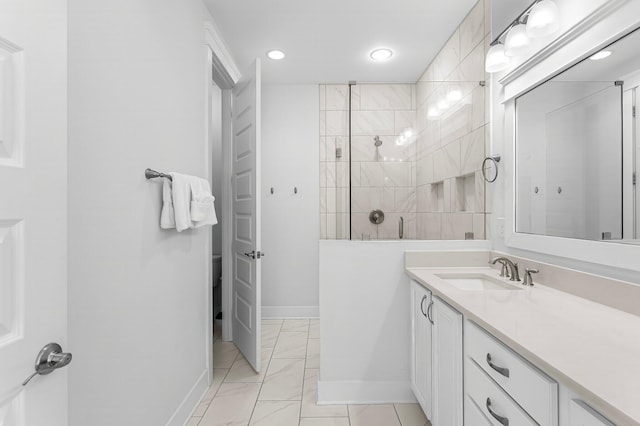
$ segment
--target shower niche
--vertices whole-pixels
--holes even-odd
[[[321,239],[381,240],[414,239],[485,239],[485,184],[480,171],[485,153],[488,116],[485,112],[485,86],[479,82],[430,81],[425,79],[415,84],[369,84],[320,85],[320,195]],[[384,220],[371,220],[370,215],[375,211],[383,212]]]

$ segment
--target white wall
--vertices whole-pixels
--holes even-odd
[[[319,119],[318,115],[319,95],[317,85],[264,85],[262,97],[262,168],[262,227],[263,249],[266,254],[262,264],[262,291],[263,317],[318,316],[318,244],[320,228],[319,219]],[[294,187],[297,187],[298,193],[294,195]],[[272,186],[275,194],[269,193]]]
[[[69,0],[69,300],[70,350],[75,355],[70,374],[70,424],[74,426],[182,424],[206,387],[205,335],[207,268],[211,261],[205,257],[211,236],[211,227],[180,233],[160,229],[161,181],[146,181],[143,176],[145,167],[207,176],[205,128],[206,58],[204,43],[204,20],[210,18],[199,0]]]
[[[489,250],[489,241],[367,241],[321,240],[320,245],[320,332],[321,340],[320,375],[318,398],[321,403],[414,402],[410,387],[410,292],[409,279],[405,272],[405,251],[415,250],[436,251],[468,251]]]

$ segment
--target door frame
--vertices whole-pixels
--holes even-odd
[[[212,112],[210,106],[210,78],[222,91],[222,144],[223,168],[222,203],[220,204],[222,233],[222,311],[226,315],[222,322],[222,341],[231,341],[233,337],[231,317],[232,303],[231,281],[229,272],[232,268],[231,244],[232,240],[232,212],[231,174],[232,153],[231,149],[232,139],[231,90],[242,76],[219,32],[212,22],[208,22],[204,24],[205,34],[205,56],[206,60],[205,99],[205,143],[207,154],[205,160],[208,173],[212,170],[212,159],[208,147],[211,134],[209,123]],[[208,280],[205,285],[206,322],[205,348],[209,385],[213,384],[213,314],[212,291],[212,237],[210,233],[207,242],[206,255],[208,260],[206,264]]]

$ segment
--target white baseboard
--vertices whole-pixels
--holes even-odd
[[[262,318],[265,319],[299,318],[319,318],[319,306],[262,306]]]
[[[416,401],[411,389],[409,381],[387,381],[383,382],[363,381],[333,381],[329,382],[325,381],[318,381],[318,405],[339,404],[373,404],[396,403],[415,403]]]
[[[207,370],[205,370],[199,377],[194,385],[185,397],[167,423],[166,426],[184,426],[187,422],[197,407],[201,399],[207,390],[208,386]]]

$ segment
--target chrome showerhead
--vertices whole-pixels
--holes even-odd
[[[375,136],[374,139],[374,144],[377,148],[378,147],[382,145],[382,141],[379,136]]]

